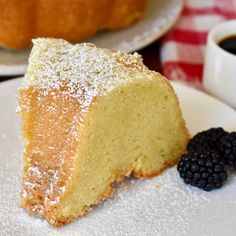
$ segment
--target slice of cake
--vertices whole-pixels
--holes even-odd
[[[19,105],[22,113],[23,131],[25,142],[23,179],[20,205],[30,211],[43,215],[51,225],[58,226],[63,225],[85,214],[90,207],[111,196],[113,191],[112,184],[130,175],[140,178],[147,178],[158,175],[166,168],[175,164],[185,150],[189,135],[182,117],[177,98],[169,82],[158,73],[148,70],[142,62],[142,58],[136,53],[132,55],[107,49],[98,48],[91,44],[82,44],[72,45],[64,40],[48,39],[35,39],[29,62],[28,69],[19,92]]]

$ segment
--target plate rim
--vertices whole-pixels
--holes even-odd
[[[168,21],[168,23],[161,27],[163,28],[159,29],[154,35],[153,33],[152,37],[148,37],[148,38],[143,40],[143,43],[140,43],[140,45],[136,46],[135,49],[126,51],[128,53],[134,52],[140,50],[154,42],[156,40],[163,36],[166,33],[172,28],[179,18],[184,6],[184,0],[178,0],[179,2],[178,10],[176,11],[176,15]]]

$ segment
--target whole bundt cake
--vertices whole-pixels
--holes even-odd
[[[21,206],[32,212],[43,215],[53,226],[59,226],[67,223],[85,214],[91,206],[96,204],[112,195],[112,184],[130,175],[140,178],[148,178],[158,175],[166,168],[175,164],[185,151],[189,136],[182,117],[177,98],[169,82],[158,73],[149,70],[142,62],[142,58],[136,53],[132,55],[107,49],[102,49],[86,43],[73,45],[63,40],[42,38],[33,41],[34,45],[30,56],[28,69],[19,92],[19,109],[22,113],[23,131],[25,141],[23,178],[21,196]]]
[[[1,11],[0,18],[0,45],[7,48],[11,48],[20,49],[29,47],[31,44],[31,39],[37,37],[48,37],[63,38],[71,42],[76,42],[94,35],[97,31],[104,30],[112,30],[126,27],[132,24],[142,18],[148,0],[101,0],[97,1],[93,0],[14,0],[0,0],[0,7]]]

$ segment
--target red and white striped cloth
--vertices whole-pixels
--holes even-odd
[[[181,16],[175,27],[164,36],[162,41],[161,54],[162,72],[170,80],[185,82],[194,86],[201,88],[202,77],[205,47],[208,31],[214,26],[226,20],[232,19],[236,18],[236,0],[184,0],[184,8]]]

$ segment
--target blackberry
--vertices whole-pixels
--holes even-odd
[[[232,132],[226,135],[219,141],[218,145],[218,149],[220,153],[224,159],[226,164],[227,164],[235,169],[236,169],[236,132]]]
[[[210,150],[216,150],[217,144],[220,139],[227,134],[229,134],[222,128],[212,128],[205,131],[200,132],[193,137],[188,144],[187,149],[189,151],[194,151],[199,149]]]
[[[219,188],[223,186],[223,182],[227,180],[228,176],[226,170],[225,172],[224,166],[218,153],[214,151],[198,150],[197,151],[193,151],[183,155],[177,167],[179,173],[181,178],[183,179],[185,183],[194,186],[204,189],[206,191],[210,191],[214,189]]]

